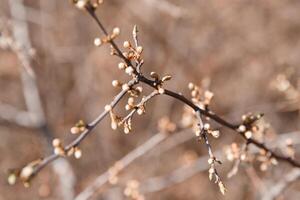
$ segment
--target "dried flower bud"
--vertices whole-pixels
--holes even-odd
[[[159,79],[159,75],[155,72],[151,72],[150,75],[151,77],[155,79]]]
[[[167,75],[162,78],[162,82],[168,81],[171,80],[172,76],[168,75]]]
[[[222,193],[224,196],[226,192],[226,189],[224,185],[220,180],[218,184],[221,194]]]
[[[95,38],[94,41],[94,45],[98,47],[102,45],[102,40],[99,38]]]

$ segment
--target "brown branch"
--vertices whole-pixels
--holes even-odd
[[[239,132],[238,129],[240,125],[235,124],[228,122],[224,119],[220,117],[216,114],[209,110],[204,110],[200,108],[191,101],[181,94],[174,92],[170,90],[164,89],[164,94],[178,100],[192,108],[195,112],[199,112],[203,115],[211,119],[224,126],[233,130],[243,137],[249,144],[253,144],[259,148],[264,150],[270,153],[272,157],[277,159],[278,160],[288,163],[294,167],[300,168],[300,163],[291,158],[277,153],[268,148],[266,145],[254,139],[250,138],[249,139],[245,136],[244,132]],[[158,85],[156,81],[151,80],[147,78],[141,74],[137,74],[136,70],[135,72],[139,81],[144,83],[156,89],[158,89]],[[97,23],[105,35],[107,35],[107,32],[103,26],[101,22],[95,13],[95,10],[90,8],[88,5],[87,8],[86,6],[88,12],[93,18]],[[121,55],[123,55],[121,51],[113,40],[110,41],[110,42],[117,52]],[[131,61],[123,56],[122,59],[130,66],[132,66]]]

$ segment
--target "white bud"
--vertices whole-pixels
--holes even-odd
[[[158,90],[159,94],[164,94],[165,90],[163,88],[159,88]]]
[[[126,66],[124,62],[123,64],[122,62],[118,64],[118,68],[121,69],[125,69]]]
[[[219,130],[215,130],[211,132],[212,136],[216,138],[219,138],[220,134],[220,131]]]
[[[189,83],[188,86],[189,89],[192,90],[194,89],[194,84],[193,83]]]
[[[131,45],[129,41],[124,41],[123,46],[125,48],[129,48]]]
[[[132,75],[132,74],[134,71],[134,69],[130,66],[126,68],[125,71],[128,75]]]
[[[113,30],[113,35],[117,36],[118,35],[120,34],[120,28],[119,27],[115,27]]]
[[[60,139],[56,138],[54,139],[53,139],[52,143],[53,147],[56,147],[61,146],[61,142]]]
[[[79,128],[75,126],[71,128],[70,131],[72,134],[76,134],[80,133],[80,128]]]
[[[112,86],[115,87],[119,86],[120,84],[121,83],[117,80],[113,80],[112,82]]]
[[[245,132],[246,130],[246,129],[245,125],[241,125],[238,127],[238,131],[241,132]]]
[[[20,175],[21,178],[26,180],[27,179],[32,175],[33,171],[33,167],[31,166],[27,166],[25,167],[21,170]]]
[[[142,115],[144,112],[145,111],[141,108],[138,108],[137,111],[138,115]]]
[[[76,149],[74,153],[74,157],[77,159],[81,158],[82,154],[82,151],[80,149]]]
[[[128,84],[123,84],[122,87],[123,90],[129,90],[130,88]]]
[[[100,38],[95,38],[94,41],[94,45],[98,47],[99,46],[101,46],[102,42]]]
[[[142,46],[138,46],[136,49],[137,53],[141,54],[143,50],[143,47]]]
[[[143,89],[141,86],[139,86],[135,88],[137,89],[136,90],[140,93],[142,93]]]
[[[250,131],[246,131],[245,133],[245,137],[248,139],[250,139],[252,136],[252,132]]]
[[[205,130],[209,130],[210,128],[210,124],[206,123],[205,123],[203,127]]]

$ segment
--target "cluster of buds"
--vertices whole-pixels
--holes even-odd
[[[123,56],[128,59],[130,60],[134,60],[136,63],[140,63],[144,61],[142,61],[142,57],[141,55],[143,51],[143,47],[141,46],[132,45],[130,41],[124,41],[123,45],[124,49],[128,50],[125,52],[123,52]]]
[[[137,180],[131,180],[126,183],[126,186],[124,190],[124,194],[125,196],[134,200],[143,200],[146,198],[139,192],[139,188],[140,184]]]
[[[134,99],[133,97],[129,97],[126,106],[125,104],[125,108],[127,111],[135,109],[138,114],[140,115],[144,114],[146,110],[145,109],[144,96],[143,99],[142,98],[141,103],[137,104],[135,104]]]
[[[225,150],[226,158],[230,161],[238,160],[245,161],[247,157],[247,153],[246,148],[243,148],[239,147],[237,143],[232,143],[230,146],[225,148]]]
[[[202,138],[202,134],[204,130],[206,134],[210,134],[211,135],[215,138],[219,138],[220,136],[220,131],[218,130],[213,130],[210,125],[211,124],[207,123],[203,124],[203,127],[201,127],[197,124],[199,123],[194,123],[193,126],[193,128],[195,132],[196,137],[200,139]]]
[[[75,125],[76,126],[73,126],[70,130],[71,133],[74,134],[79,134],[83,132],[87,129],[87,126],[83,120],[79,120]]]
[[[242,123],[237,129],[237,131],[243,134],[248,139],[252,138],[253,137],[253,133],[260,133],[256,135],[262,137],[269,126],[269,125],[265,123],[261,123],[260,126],[259,126],[257,122],[263,117],[263,114],[260,114],[254,115],[251,113],[247,114],[242,116]]]
[[[166,75],[161,78],[160,77],[158,74],[159,73],[153,72],[151,72],[150,75],[151,78],[154,79],[154,85],[158,87],[158,89],[161,88],[162,84],[170,80],[171,80],[172,76],[170,75]]]
[[[280,103],[278,107],[282,110],[285,111],[294,111],[299,110],[300,93],[298,87],[289,80],[291,75],[294,74],[291,70],[289,73],[286,73],[278,74],[276,78],[271,83],[272,88],[279,92],[283,97],[284,99],[284,101]]]
[[[94,10],[96,10],[99,6],[99,5],[103,3],[103,0],[72,0],[72,2],[78,9],[83,10],[87,9],[87,7],[89,7]]]
[[[54,154],[61,156],[70,156],[75,155],[73,156],[77,159],[81,158],[82,154],[82,152],[80,148],[78,147],[71,147],[70,149],[66,150],[63,145],[60,139],[56,138],[52,140],[52,145],[54,148]]]
[[[137,88],[131,87],[126,83],[122,83],[118,80],[113,80],[112,82],[112,86],[117,88],[121,88],[122,90],[127,91],[130,96],[133,97],[137,97],[142,93],[143,89],[141,86],[135,87]]]
[[[260,162],[261,162],[260,165],[260,169],[261,171],[265,171],[272,165],[277,165],[278,163],[278,161],[273,157],[272,157],[271,153],[264,150],[260,150],[258,155],[256,156],[256,160]]]
[[[117,116],[113,111],[111,106],[110,105],[106,105],[108,106],[105,106],[105,110],[109,111],[110,115],[111,123],[111,128],[114,130],[116,130],[119,126],[123,125],[123,129],[125,134],[127,134],[131,132],[132,128],[132,123],[131,118],[125,119],[127,120],[120,118],[122,117]]]
[[[64,156],[65,154],[66,153],[62,143],[60,139],[56,138],[54,140],[53,138],[52,145],[54,149],[54,154],[61,156]]]
[[[10,185],[14,185],[17,181],[18,177],[21,180],[25,187],[29,187],[30,185],[30,181],[34,174],[34,169],[40,164],[42,160],[40,159],[33,161],[26,165],[26,166],[19,170],[18,169],[12,170],[10,170],[7,181]]]
[[[116,162],[113,166],[109,168],[108,173],[108,179],[109,183],[113,185],[117,184],[118,180],[119,180],[118,177],[119,172],[123,169],[123,164],[120,162]]]
[[[115,130],[118,128],[119,121],[120,123],[121,118],[119,117],[115,114],[114,113],[111,106],[110,105],[106,105],[105,108],[105,110],[109,112],[110,113],[111,123],[111,127],[114,131]]]
[[[219,189],[222,194],[225,195],[226,189],[218,174],[217,169],[216,171],[215,165],[216,163],[221,164],[221,161],[217,159],[213,156],[210,156],[209,160],[208,158],[208,163],[210,166],[209,171],[208,169],[209,175],[209,179],[211,182],[214,178],[214,182],[217,184],[218,184]]]
[[[119,27],[115,27],[115,29],[114,27],[112,33],[108,35],[101,38],[95,38],[94,41],[94,45],[98,47],[102,45],[103,44],[109,43],[119,35],[120,35],[120,29]]]
[[[207,90],[204,90],[198,86],[192,83],[189,83],[188,87],[191,92],[192,100],[192,101],[202,109],[207,109],[214,95],[211,91]]]
[[[162,117],[158,122],[158,130],[162,133],[173,133],[176,129],[176,124],[171,121],[169,117],[165,116],[166,117]]]

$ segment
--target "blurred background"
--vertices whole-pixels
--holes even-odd
[[[110,56],[110,50],[108,45],[98,48],[93,45],[94,37],[101,37],[100,30],[88,14],[75,8],[68,0],[37,1],[33,0],[1,0],[0,5],[0,22],[1,38],[10,36],[15,40],[27,47],[25,58],[13,50],[6,48],[7,44],[3,40],[0,53],[0,200],[35,199],[72,199],[115,163],[129,152],[147,141],[158,132],[157,123],[162,116],[169,116],[174,123],[179,124],[184,108],[179,102],[167,97],[156,98],[147,104],[147,114],[135,118],[133,125],[133,133],[125,135],[122,130],[111,131],[109,118],[103,121],[81,144],[83,155],[80,160],[69,158],[68,162],[60,161],[61,165],[49,165],[34,178],[30,188],[24,188],[20,182],[11,187],[7,182],[8,169],[21,167],[31,161],[49,154],[47,141],[52,137],[61,138],[66,144],[75,138],[68,131],[80,118],[88,122],[94,119],[119,91],[111,86],[111,81],[115,79],[125,82],[129,78],[116,68],[120,59]],[[189,95],[187,86],[190,81],[200,85],[204,81],[215,94],[211,109],[233,122],[240,122],[242,114],[264,112],[266,122],[271,124],[271,132],[280,135],[288,134],[292,132],[299,136],[300,80],[300,0],[216,0],[212,1],[196,0],[106,0],[96,12],[109,31],[117,26],[121,28],[121,34],[116,41],[121,46],[124,40],[132,39],[132,27],[138,25],[140,43],[144,48],[144,56],[145,64],[142,71],[147,75],[153,70],[162,75],[169,74],[174,77],[166,86],[171,89]],[[146,154],[132,163],[119,174],[117,184],[106,184],[91,199],[127,199],[122,192],[130,180],[137,180],[145,199],[267,199],[267,193],[291,168],[284,163],[262,172],[257,165],[243,165],[237,175],[229,179],[225,177],[232,167],[232,163],[226,161],[226,157],[219,157],[225,163],[217,168],[228,190],[226,196],[222,196],[215,184],[208,179],[207,160],[197,161],[208,154],[203,144],[191,137],[187,140],[181,137],[188,135],[194,136],[192,132],[188,130],[178,138],[170,136]],[[221,139],[211,139],[216,152],[235,141],[241,141],[239,137],[226,128],[221,128]],[[300,191],[300,183],[294,182],[276,199],[298,199]],[[27,80],[31,68],[35,72],[36,81]],[[115,111],[124,114],[124,106],[120,105]],[[30,68],[26,68],[26,60],[30,60]],[[19,33],[16,24],[21,26]],[[158,176],[162,179],[150,179]]]

